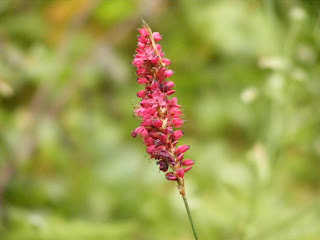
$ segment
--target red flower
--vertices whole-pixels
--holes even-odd
[[[140,106],[134,111],[135,115],[142,120],[141,125],[132,132],[133,137],[141,135],[147,148],[147,153],[156,160],[160,170],[166,172],[169,168],[173,171],[166,174],[167,179],[173,181],[178,181],[180,187],[182,187],[180,193],[184,195],[184,177],[186,172],[189,171],[194,163],[191,159],[184,160],[184,153],[191,148],[187,145],[176,147],[178,141],[183,135],[183,131],[174,129],[182,126],[184,122],[181,118],[182,112],[178,103],[178,99],[174,97],[170,99],[169,96],[175,93],[173,89],[175,85],[173,81],[167,81],[168,78],[173,76],[174,72],[166,67],[172,63],[169,59],[163,58],[164,54],[160,45],[156,43],[162,39],[161,35],[157,32],[152,33],[148,25],[144,24],[139,30],[140,36],[138,36],[138,46],[135,57],[132,63],[136,68],[136,74],[138,75],[137,82],[145,87],[144,89],[138,92],[137,96],[141,98]]]

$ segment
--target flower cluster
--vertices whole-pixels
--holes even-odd
[[[166,179],[178,182],[181,194],[184,195],[184,179],[185,173],[191,169],[194,162],[190,159],[184,159],[184,153],[191,148],[187,145],[177,146],[179,138],[183,136],[183,131],[174,129],[181,127],[184,122],[181,118],[182,113],[176,97],[170,98],[167,97],[175,93],[173,89],[175,85],[173,81],[166,80],[173,75],[173,71],[166,67],[171,64],[169,59],[163,58],[164,54],[161,47],[158,43],[162,37],[158,32],[152,32],[148,25],[144,22],[143,27],[139,29],[138,44],[135,57],[132,63],[136,68],[137,82],[146,88],[138,92],[137,96],[142,99],[139,107],[134,111],[137,117],[141,118],[142,122],[139,127],[132,131],[132,136],[141,135],[147,148],[147,152],[152,158],[156,160],[160,170],[166,173],[170,167],[171,171],[166,174]]]

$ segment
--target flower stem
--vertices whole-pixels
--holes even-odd
[[[195,239],[196,240],[198,240],[198,237],[196,232],[195,229],[192,217],[188,203],[186,196],[183,196],[182,194],[182,198],[183,198],[186,209],[189,219],[193,232]]]

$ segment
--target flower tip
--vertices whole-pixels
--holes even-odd
[[[146,37],[150,34],[148,32],[147,29],[144,28],[140,28],[139,31],[141,36]]]
[[[132,137],[136,138],[135,137],[137,136],[137,132],[134,130],[132,130],[131,133]]]

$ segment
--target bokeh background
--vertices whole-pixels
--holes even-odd
[[[142,87],[136,83],[135,70],[130,64],[136,45],[137,28],[141,25],[141,17],[163,35],[162,45],[167,57],[171,59],[179,102],[183,105],[186,122],[181,143],[192,145],[187,157],[195,160],[194,169],[187,174],[186,183],[187,193],[200,239],[257,240],[320,240],[320,110],[320,64],[320,2],[289,0],[207,1],[185,0],[0,0],[0,231],[0,239],[16,240],[43,239],[192,240],[193,236],[181,198],[174,183],[166,181],[153,161],[148,159],[141,141],[131,138],[131,132],[140,122],[132,117],[133,107],[139,103],[135,93]]]

